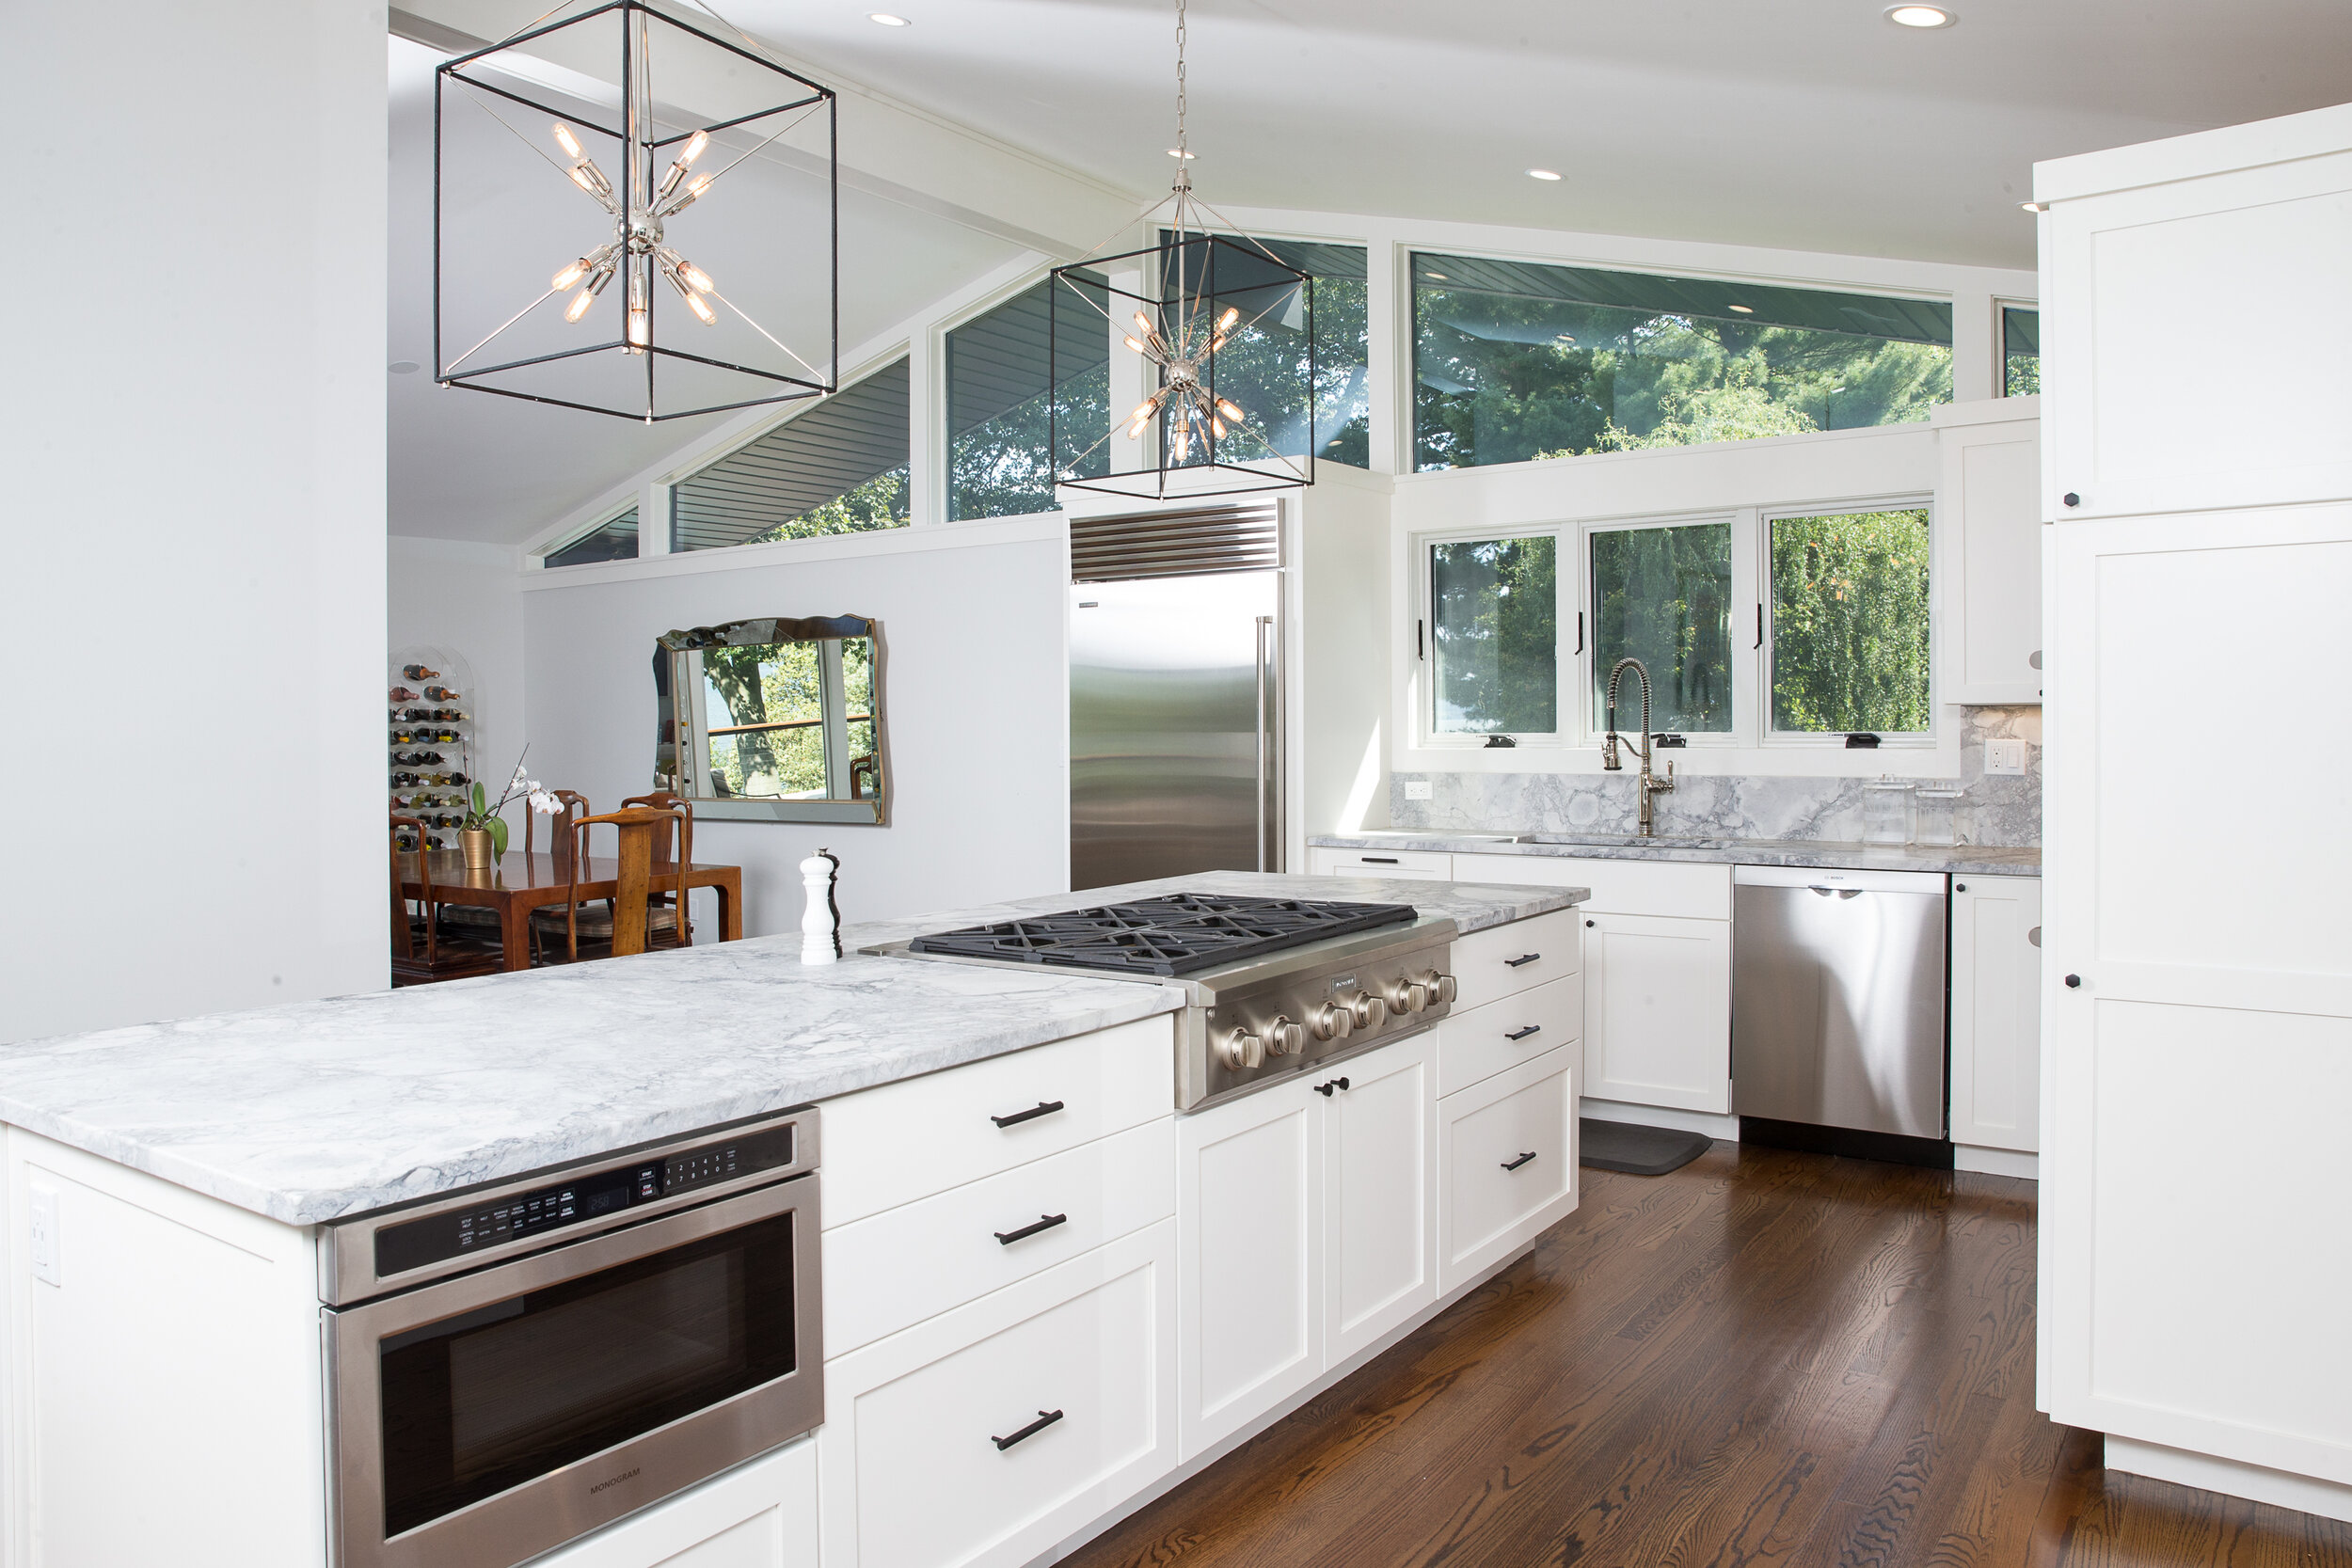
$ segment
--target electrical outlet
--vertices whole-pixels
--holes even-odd
[[[30,1268],[35,1278],[53,1286],[61,1286],[61,1258],[58,1230],[59,1196],[55,1190],[35,1186],[28,1191]]]
[[[1987,775],[2023,776],[2026,770],[2026,742],[2022,737],[1989,738],[1985,744],[1985,771]]]
[[[1428,800],[1433,799],[1434,791],[1433,782],[1424,780],[1409,780],[1405,783],[1404,789],[1405,798],[1409,800]]]

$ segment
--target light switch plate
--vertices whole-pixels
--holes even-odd
[[[28,1192],[28,1249],[31,1272],[36,1279],[53,1286],[61,1286],[61,1256],[58,1228],[59,1195],[53,1189],[34,1185]]]
[[[2017,737],[1989,738],[1985,744],[1985,771],[1987,775],[2023,776],[2026,771],[2026,740]]]
[[[1406,799],[1413,800],[1428,800],[1433,799],[1434,788],[1433,782],[1424,780],[1413,781],[1405,782],[1404,791]]]

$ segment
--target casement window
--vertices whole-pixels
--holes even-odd
[[[2039,310],[2033,307],[2004,305],[2000,308],[2001,336],[2001,396],[2033,395],[2040,392],[2039,363]]]
[[[1421,471],[1600,452],[1916,422],[1952,397],[1953,313],[1948,302],[1415,252],[1410,259],[1414,310],[1415,468]]]
[[[1410,629],[1420,681],[1419,746],[1597,748],[1607,723],[1610,676],[1622,659],[1637,659],[1649,678],[1649,728],[1696,750],[1843,747],[1857,733],[1894,748],[1935,746],[1930,508],[1923,499],[1898,497],[1882,502],[1787,509],[1742,508],[1706,515],[1597,521],[1506,533],[1422,535],[1412,543],[1418,611]],[[1633,734],[1642,726],[1642,683],[1629,669],[1616,687],[1616,728]]]
[[[637,558],[639,554],[639,507],[633,503],[625,511],[580,532],[543,555],[543,565],[550,568]]]
[[[909,523],[910,395],[908,361],[902,357],[825,399],[809,404],[761,436],[677,482],[672,491],[671,548],[678,552],[902,527]]]

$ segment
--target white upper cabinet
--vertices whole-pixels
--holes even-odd
[[[1937,674],[1941,701],[1976,705],[2039,704],[2042,695],[2039,396],[1943,406],[1934,413],[1943,454],[1935,525],[1935,583],[1944,602]]]
[[[2042,224],[2043,398],[2052,437],[2042,473],[2045,516],[2056,521],[2352,498],[2352,153],[2344,149],[2352,105],[2213,133],[2169,157],[2154,143],[2043,166],[2036,196],[2051,206]]]

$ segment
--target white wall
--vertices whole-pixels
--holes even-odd
[[[1292,644],[1298,652],[1297,677],[1291,687],[1295,754],[1290,771],[1297,805],[1292,826],[1290,865],[1304,868],[1306,837],[1386,825],[1389,819],[1390,479],[1327,463],[1316,466],[1317,484],[1302,493],[1302,523],[1294,537],[1299,625]]]
[[[383,986],[389,974],[379,676],[384,642],[385,70],[382,8],[258,0],[222,8],[135,0],[105,8],[24,4],[0,8],[0,56],[9,59],[21,206],[39,241],[0,247],[0,281],[15,304],[0,395],[0,464],[10,484],[0,641],[16,702],[0,732],[0,805],[14,832],[8,898],[0,909],[0,1038],[18,1038]],[[267,170],[257,184],[236,172],[251,155]]]
[[[821,845],[841,857],[840,906],[847,920],[867,919],[1055,891],[1068,887],[1066,695],[1067,534],[1058,517],[914,529],[531,573],[524,578],[525,691],[535,777],[585,793],[600,812],[654,787],[655,701],[650,666],[656,637],[667,630],[757,616],[872,615],[883,623],[891,823],[883,827],[697,821],[696,859],[744,865],[748,934],[795,929],[803,908],[797,863]]]
[[[516,552],[508,546],[394,535],[389,539],[389,649],[423,644],[451,648],[463,656],[472,671],[472,689],[462,692],[464,709],[473,716],[475,771],[495,795],[530,737],[524,712],[524,626]],[[524,826],[519,807],[507,812],[518,846]]]

